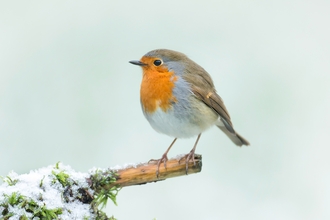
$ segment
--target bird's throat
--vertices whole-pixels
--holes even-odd
[[[176,98],[173,94],[173,89],[175,85],[177,78],[172,72],[150,72],[150,69],[146,74],[144,71],[140,91],[140,96],[141,102],[143,109],[146,113],[151,113],[156,112],[157,108],[161,108],[164,112],[168,111],[171,107],[173,103],[177,102]]]

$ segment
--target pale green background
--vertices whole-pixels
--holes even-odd
[[[219,93],[225,101],[237,130],[252,143],[250,147],[237,148],[215,127],[203,134],[196,152],[203,155],[203,169],[200,174],[172,179],[156,183],[122,189],[118,197],[119,206],[109,205],[106,212],[120,219],[162,220],[173,219],[207,220],[223,219],[330,219],[330,134],[330,98],[330,30],[330,4],[328,0],[304,1],[188,1],[86,1],[1,1],[0,6],[0,175],[5,175],[11,170],[22,173],[61,161],[79,171],[85,172],[92,167],[105,167],[134,162],[141,162],[160,157],[173,139],[155,132],[144,118],[139,104],[140,68],[129,64],[128,60],[137,59],[152,49],[165,48],[181,51],[201,65],[211,74]],[[178,140],[169,156],[189,152],[195,139]]]

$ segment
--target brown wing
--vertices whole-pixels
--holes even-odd
[[[211,108],[220,116],[220,120],[217,126],[238,146],[249,145],[249,142],[237,133],[234,129],[228,112],[221,97],[217,94],[212,80],[209,74],[200,66],[196,63],[189,59],[190,58],[185,57],[183,62],[188,64],[185,65],[185,73],[183,77],[186,81],[190,83],[192,92],[195,94],[196,98],[204,102],[207,106]]]
[[[205,91],[196,86],[192,86],[192,91],[198,99],[202,101],[208,106],[218,113],[227,129],[233,133],[235,133],[234,129],[233,131],[233,126],[231,121],[230,116],[225,106],[223,101],[219,95],[214,91]]]
[[[198,99],[202,101],[216,112],[219,114],[221,122],[224,124],[222,125],[217,125],[237,146],[248,145],[250,145],[250,143],[235,131],[233,127],[232,123],[230,119],[230,116],[221,98],[215,91],[211,92],[206,92],[199,88],[193,85],[192,90],[192,91]]]

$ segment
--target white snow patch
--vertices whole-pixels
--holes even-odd
[[[13,180],[18,180],[17,184],[10,186],[6,181],[0,185],[0,204],[6,201],[6,197],[3,195],[10,195],[15,192],[33,200],[41,206],[45,205],[49,209],[62,208],[64,213],[59,216],[60,219],[82,219],[85,217],[92,220],[94,216],[90,211],[90,205],[77,201],[66,203],[63,198],[63,193],[66,188],[62,186],[59,182],[54,182],[54,176],[51,171],[58,173],[62,171],[69,175],[77,186],[72,187],[74,195],[79,188],[87,188],[88,186],[86,179],[90,175],[87,173],[75,172],[70,166],[65,166],[59,163],[59,169],[56,169],[54,165],[32,171],[28,174],[19,175],[14,172],[10,172],[8,176]],[[20,216],[25,214],[28,217],[32,217],[32,213],[27,213],[23,208],[15,206],[13,207],[9,207],[9,211],[15,214],[9,219],[19,219]],[[0,206],[0,219],[1,219],[4,208]],[[41,182],[42,182],[42,186],[40,187]]]

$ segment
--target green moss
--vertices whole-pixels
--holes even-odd
[[[47,220],[56,219],[58,215],[62,214],[62,210],[61,208],[51,209],[47,209],[45,205],[41,205],[41,206],[35,201],[20,194],[16,192],[13,193],[9,195],[5,194],[4,193],[5,200],[4,202],[0,204],[0,205],[3,209],[2,213],[1,213],[4,220],[6,220],[15,214],[9,212],[9,205],[13,207],[23,208],[26,212],[31,214],[33,218],[38,218]],[[27,215],[23,215],[19,217],[21,218],[19,219],[28,219]]]
[[[107,216],[105,213],[99,210],[98,210],[96,214],[96,215],[95,219],[98,220],[118,220],[112,216],[110,218],[108,217]]]
[[[69,178],[70,176],[62,170],[60,170],[59,166],[59,162],[54,166],[55,170],[52,171],[52,173],[55,177],[57,179],[53,179],[53,183],[57,182],[56,181],[60,182],[63,187],[65,187],[71,185],[69,181]],[[58,170],[59,172],[56,171]]]
[[[63,187],[65,187],[71,184],[70,183],[69,180],[68,182],[69,177],[70,176],[63,171],[58,172],[60,173],[56,173],[53,169],[52,173],[55,177],[56,179],[53,180],[53,184],[54,182],[55,184],[56,180],[60,182],[61,183]]]
[[[42,188],[44,179],[45,179],[45,177],[44,175],[40,182],[39,187]]]
[[[95,207],[97,207],[101,206],[101,209],[105,207],[108,201],[108,199],[111,199],[114,203],[117,206],[116,197],[120,189],[119,187],[115,185],[109,189],[105,189],[104,186],[108,185],[112,185],[116,182],[118,175],[118,174],[112,171],[108,171],[104,172],[99,170],[96,170],[94,174],[90,177],[92,183],[91,188],[95,190],[94,199],[92,203]]]
[[[18,179],[13,179],[15,180],[12,179],[8,176],[4,177],[6,178],[2,177],[0,178],[4,181],[2,182],[6,182],[9,186],[11,186],[15,185],[18,181]]]
[[[8,220],[13,216],[17,217],[21,220],[36,218],[37,219],[46,219],[44,220],[58,219],[63,212],[71,212],[65,208],[60,208],[48,209],[43,201],[43,194],[47,188],[44,183],[51,181],[51,184],[61,183],[62,187],[55,187],[56,189],[61,191],[62,201],[65,203],[70,203],[78,200],[84,204],[90,204],[90,210],[96,220],[117,220],[113,217],[108,217],[102,210],[106,205],[110,198],[117,206],[116,197],[120,189],[118,185],[114,185],[119,175],[114,172],[109,170],[104,172],[99,170],[92,173],[89,179],[85,179],[89,183],[89,187],[81,187],[65,170],[60,168],[60,164],[58,162],[51,170],[51,175],[44,175],[38,185],[44,192],[40,192],[38,196],[33,199],[24,195],[24,192],[16,192],[9,194],[3,194],[4,198],[0,202],[0,220]],[[14,186],[19,180],[17,179],[13,179],[8,176],[2,180],[10,186]],[[16,209],[20,209],[21,214],[10,212],[10,207],[14,207]],[[90,219],[90,216],[87,216],[83,219]]]

